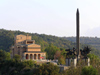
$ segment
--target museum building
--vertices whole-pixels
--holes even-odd
[[[12,59],[16,53],[17,54],[20,55],[22,60],[24,59],[27,60],[31,60],[29,59],[36,60],[45,60],[46,58],[46,53],[45,52],[41,52],[41,46],[37,44],[35,44],[35,40],[31,40],[31,36],[25,35],[16,35],[14,38],[14,46],[11,47],[12,52],[11,55]]]

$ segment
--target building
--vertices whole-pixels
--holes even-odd
[[[37,60],[41,60],[46,59],[46,53],[45,52],[41,52],[41,46],[37,44],[35,44],[35,40],[31,40],[31,36],[25,35],[16,35],[14,38],[14,46],[11,47],[12,52],[11,57],[13,58],[15,54],[17,54],[21,56],[21,59],[25,59],[30,60],[28,59]]]

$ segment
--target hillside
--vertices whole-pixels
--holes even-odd
[[[36,43],[41,45],[42,49],[43,52],[47,46],[48,48],[49,44],[52,44],[60,48],[70,49],[68,48],[73,49],[71,48],[75,47],[75,43],[74,43],[70,41],[68,40],[70,39],[66,40],[66,39],[55,36],[42,34],[33,33],[29,33],[18,31],[14,31],[8,30],[0,29],[0,49],[7,51],[10,51],[10,47],[14,44],[14,36],[20,34],[28,35],[27,34],[33,37],[31,38],[36,41]],[[99,55],[100,53],[100,52],[95,49],[94,47],[90,46],[88,47],[91,47],[92,51],[92,53]],[[81,49],[83,48],[88,45],[83,44],[82,43],[80,47]]]
[[[19,31],[14,31],[8,30],[0,29],[0,49],[2,49],[6,51],[10,51],[10,47],[14,44],[14,36],[20,34],[22,34],[27,35],[27,34],[33,37],[31,38],[34,40],[35,40],[36,43],[41,45],[42,47],[42,52],[49,44],[53,44],[58,47],[65,48],[73,48],[74,47],[74,43],[71,42],[65,39],[64,39],[54,36],[42,34],[32,33],[27,33]]]
[[[80,37],[80,43],[85,44],[91,45],[97,49],[100,50],[100,38],[94,37]],[[63,38],[73,42],[76,42],[76,37],[65,37]]]

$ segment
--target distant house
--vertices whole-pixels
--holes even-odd
[[[31,40],[31,36],[25,35],[16,35],[14,38],[14,46],[11,47],[12,52],[11,55],[12,59],[16,53],[17,54],[21,56],[21,59],[25,59],[30,60],[28,59],[37,60],[41,60],[46,59],[46,53],[45,52],[41,52],[41,46],[37,44],[35,44],[35,40]]]

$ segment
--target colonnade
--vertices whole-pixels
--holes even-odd
[[[24,54],[23,60],[24,59],[31,60],[29,59],[34,60],[41,60],[45,58],[41,56],[43,55],[41,54]]]

